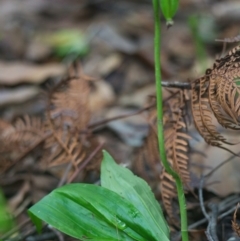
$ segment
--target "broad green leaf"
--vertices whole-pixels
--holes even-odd
[[[178,8],[179,2],[179,0],[160,0],[161,9],[164,16],[167,22],[167,25],[172,25],[173,22],[172,19],[176,13]]]
[[[160,206],[156,200],[148,184],[142,179],[136,176],[128,169],[120,166],[116,164],[112,157],[104,150],[104,156],[103,161],[101,167],[101,185],[117,193],[132,203],[137,207],[139,211],[144,217],[146,221],[144,225],[147,230],[149,230],[155,238],[153,240],[169,241],[169,229],[167,225]]]
[[[118,240],[131,241],[136,240],[140,241],[153,240],[157,240],[149,230],[145,228],[148,222],[138,210],[134,203],[130,202],[114,192],[105,188],[88,184],[71,184],[57,189],[45,197],[39,202],[29,209],[29,212],[31,217],[35,223],[39,223],[37,219],[38,218],[51,225],[57,229],[71,236],[82,240],[89,239],[96,241],[105,240]]]

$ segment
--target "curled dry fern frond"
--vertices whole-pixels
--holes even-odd
[[[22,118],[17,119],[15,123],[11,124],[5,121],[0,120],[0,154],[1,152],[0,159],[0,173],[2,173],[11,166],[14,161],[19,159],[17,158],[31,149],[31,147],[35,145],[41,141],[45,138],[45,128],[41,118],[25,116]]]
[[[238,46],[232,50],[223,58],[216,60],[212,69],[208,69],[203,77],[194,81],[192,84],[192,112],[195,125],[197,129],[207,143],[213,146],[216,146],[226,150],[231,151],[224,147],[223,144],[233,145],[234,143],[229,142],[217,131],[216,127],[213,123],[212,119],[214,115],[220,125],[221,125],[225,128],[236,130],[240,130],[240,121],[239,117],[240,113],[240,47]]]
[[[43,160],[48,163],[49,166],[53,166],[62,164],[72,162],[73,166],[77,167],[78,163],[82,161],[85,157],[84,144],[84,134],[80,132],[86,129],[90,116],[88,104],[88,98],[90,89],[89,82],[80,76],[75,78],[71,78],[68,82],[61,85],[58,88],[50,97],[50,105],[51,109],[47,112],[47,128],[52,131],[52,135],[45,143],[45,149],[46,151]]]
[[[160,185],[162,197],[162,201],[165,209],[169,218],[173,221],[177,220],[177,216],[174,212],[173,204],[172,200],[176,197],[176,193],[177,193],[175,181],[171,175],[169,174],[163,169],[160,178],[161,180]]]

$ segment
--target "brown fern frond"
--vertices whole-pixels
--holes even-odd
[[[240,89],[239,85],[240,77],[240,47],[238,46],[232,50],[224,57],[215,61],[212,69],[207,70],[205,76],[192,82],[192,111],[195,125],[197,129],[206,142],[211,145],[216,146],[231,152],[230,150],[222,146],[222,144],[234,145],[234,143],[229,142],[217,131],[215,126],[212,121],[212,113],[219,123],[221,125],[225,128],[236,130],[240,130]]]
[[[36,117],[30,117],[26,115],[22,118],[17,119],[15,123],[13,125],[9,123],[8,123],[7,127],[5,123],[5,127],[0,136],[1,142],[5,143],[5,146],[8,146],[7,150],[15,150],[19,148],[21,149],[33,144],[43,138],[45,134],[45,128],[43,123],[40,118]],[[1,121],[0,125],[4,123],[2,122]]]
[[[32,149],[32,147],[35,147],[40,141],[44,139],[45,135],[45,130],[44,125],[40,118],[34,117],[25,116],[20,119],[20,118],[16,120],[16,122],[12,124],[2,120],[0,120],[0,164],[1,162],[0,169],[0,173],[5,172],[8,168],[12,166],[20,160],[24,158]]]
[[[171,220],[177,220],[177,215],[178,214],[174,213],[173,203],[172,201],[175,196],[176,198],[176,193],[177,193],[175,181],[171,175],[169,174],[163,169],[162,173],[160,177],[160,186],[162,197],[163,204],[166,211]]]
[[[166,102],[165,100],[163,122],[164,128],[165,148],[168,161],[172,167],[180,176],[186,186],[189,187],[190,179],[190,174],[188,169],[189,163],[188,155],[189,149],[189,143],[190,136],[186,134],[187,128],[184,116],[187,112],[185,109],[187,101],[185,97],[189,96],[183,90],[179,90],[171,94],[171,98],[168,98]],[[140,158],[137,159],[138,163],[137,170],[142,173],[146,172],[146,167],[151,170],[151,167],[157,169],[157,165],[159,160],[159,155],[157,137],[157,130],[156,126],[157,122],[156,109],[150,111],[148,117],[150,127],[149,135],[146,139],[145,143],[139,154]],[[162,171],[160,185],[161,195],[165,209],[169,217],[175,222],[178,218],[178,214],[174,213],[173,202],[173,198],[175,198],[177,194],[174,180],[163,168]]]
[[[86,131],[83,133],[86,128],[90,118],[90,114],[88,105],[89,101],[88,99],[90,90],[89,82],[81,76],[77,77],[69,78],[69,81],[58,86],[52,94],[51,92],[49,106],[52,109],[48,109],[46,118],[47,120],[47,128],[52,131],[52,135],[45,143],[46,154],[44,157],[46,163],[50,166],[60,165],[64,163],[72,162],[73,166],[77,169],[77,166],[84,158],[86,154],[84,148],[87,145],[85,140],[86,136]]]
[[[74,127],[74,129],[81,130],[85,127],[89,120],[90,116],[88,104],[88,100],[90,89],[89,82],[84,79],[80,77],[78,78],[74,78],[69,81],[66,89],[64,88],[55,92],[51,97],[51,103],[52,107],[51,112],[51,117],[56,123],[54,124],[60,124],[69,127],[69,128]]]
[[[208,92],[209,99],[209,103],[214,115],[216,118],[219,124],[223,126],[225,128],[227,128],[235,130],[240,130],[240,126],[236,125],[234,121],[229,117],[226,115],[219,102],[218,101],[217,95],[216,92],[217,79],[216,75],[212,74],[211,79],[209,86],[209,94]]]
[[[192,84],[192,110],[194,122],[196,127],[198,131],[207,143],[214,146],[221,146],[221,143],[232,144],[232,143],[226,141],[226,140],[221,134],[216,131],[216,127],[212,124],[212,113],[209,106],[210,106],[208,98],[205,97],[207,92],[207,87],[202,84],[204,81],[207,82],[207,79],[201,78],[200,82],[198,86],[196,86],[196,82]]]
[[[239,82],[240,70],[240,63],[239,65],[240,57],[240,47],[238,46],[232,50],[223,58],[217,60],[212,71],[212,73],[209,79],[210,81],[209,99],[212,101],[215,97],[215,102],[218,102],[218,104],[213,105],[213,111],[216,117],[221,125],[227,128],[234,129],[240,129],[240,124],[238,119],[239,115],[240,98],[239,97],[239,87],[237,82]],[[220,118],[218,115],[218,112],[222,113]],[[219,110],[221,111],[216,111],[217,105]]]
[[[10,144],[9,146],[10,142],[9,140],[7,141],[12,134],[15,130],[14,126],[6,121],[0,119],[0,144],[1,142],[0,148],[0,152],[7,152],[12,149],[12,147]]]
[[[227,77],[223,76],[219,76],[218,79],[216,94],[217,100],[222,108],[226,115],[232,119],[232,122],[237,125],[238,124],[237,117],[238,119],[237,114],[234,110],[235,109],[234,100],[232,100],[232,92],[234,91],[233,84]]]
[[[178,173],[185,184],[188,185],[190,181],[190,177],[188,167],[188,151],[189,147],[188,142],[190,138],[186,133],[186,125],[184,121],[183,110],[183,106],[184,108],[186,102],[184,99],[184,93],[181,91],[169,104],[169,110],[168,114],[165,110],[165,129],[164,133],[165,141],[165,146],[167,158],[170,163],[176,172]]]
[[[168,160],[172,165],[175,170],[180,176],[184,183],[187,184],[190,182],[190,179],[188,167],[188,158],[187,154],[188,150],[188,140],[191,138],[185,133],[181,132],[184,127],[185,129],[185,124],[181,121],[180,121],[175,124],[173,128],[167,128],[165,132],[164,131],[166,153]]]
[[[45,128],[43,123],[40,118],[36,117],[30,117],[26,115],[22,118],[20,118],[14,123],[15,129],[15,135],[11,137],[15,140],[20,141],[25,141],[31,143],[32,141],[32,143],[44,137],[45,132]]]
[[[49,167],[56,166],[67,163],[72,162],[75,167],[85,158],[85,153],[83,150],[83,146],[82,142],[75,137],[63,132],[59,130],[57,134],[59,139],[58,140],[60,141],[56,141],[56,136],[53,135],[46,140],[45,143],[46,154],[43,156],[43,160],[47,163]]]
[[[188,159],[189,145],[188,141],[192,138],[186,133],[186,125],[184,121],[184,109],[186,102],[184,96],[185,96],[183,91],[181,91],[170,101],[165,109],[164,114],[164,123],[165,129],[164,133],[165,141],[165,148],[168,161],[172,167],[179,175],[186,186],[189,187],[190,179],[190,175],[188,167],[189,157]],[[174,216],[174,213],[172,204],[173,198],[177,195],[174,178],[163,170],[161,177],[160,185],[162,196],[164,206],[169,216],[172,220],[176,221],[176,212]]]

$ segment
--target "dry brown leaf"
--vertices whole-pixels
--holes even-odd
[[[25,87],[20,87],[8,89],[4,89],[0,90],[0,107],[12,104],[17,104],[22,103],[36,96],[40,93],[40,89],[38,87],[32,86],[23,86]],[[1,76],[1,71],[0,74]],[[0,81],[1,83],[1,78]]]
[[[5,62],[1,61],[0,64],[0,84],[5,85],[9,85],[9,86],[18,84],[23,83],[32,83],[37,84],[41,83],[47,79],[47,78],[57,76],[62,76],[66,73],[66,69],[63,65],[59,64],[53,64],[35,65],[26,63],[18,62]]]
[[[240,166],[239,157],[233,157],[230,161],[214,172],[207,180],[207,182],[204,188],[209,191],[213,192],[222,197],[226,196],[232,193],[240,193],[240,176],[239,174],[240,170]],[[224,161],[233,156],[232,154],[224,150],[214,147],[210,146],[201,139],[200,141],[195,143],[193,140],[191,147],[201,153],[205,153],[203,154],[207,156],[205,158],[201,155],[195,155],[192,159],[194,164],[195,164],[199,167],[197,171],[195,165],[191,167],[191,170],[199,176],[208,174],[212,170]],[[239,146],[238,145],[231,147],[231,150],[238,154],[239,150]],[[200,137],[194,134],[199,141]],[[228,137],[226,134],[223,136]]]
[[[99,72],[101,76],[106,76],[106,75],[111,73],[112,72],[120,66],[123,60],[123,58],[120,54],[114,53],[116,54],[113,54],[104,59],[103,61],[99,63]]]
[[[92,113],[100,111],[100,110],[114,102],[116,97],[114,92],[112,88],[108,83],[103,80],[97,80],[92,82],[92,88],[90,92],[89,101],[89,108]]]

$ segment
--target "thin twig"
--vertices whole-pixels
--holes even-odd
[[[208,240],[209,241],[217,241],[213,239],[208,230],[206,231],[205,232],[206,236]]]
[[[48,225],[48,229],[49,229],[57,236],[59,241],[64,241],[64,237],[62,233],[54,228],[50,225]]]
[[[1,240],[5,240],[7,239],[15,233],[17,232],[26,225],[31,222],[30,218],[27,218],[26,220],[21,223],[16,227],[14,227],[2,236],[0,238]]]
[[[66,168],[63,175],[62,176],[62,177],[59,182],[57,186],[58,187],[59,187],[63,186],[67,179],[68,175],[68,174],[70,171],[72,167],[72,162],[70,162]]]
[[[113,117],[99,121],[88,125],[87,128],[89,128],[93,129],[100,126],[107,124],[107,123],[112,121],[121,119],[129,117],[140,114],[141,113],[145,111],[150,109],[155,106],[155,102],[154,104],[149,105],[139,110],[133,112],[129,114],[124,114]]]
[[[222,42],[227,43],[240,42],[240,35],[238,35],[236,36],[231,38],[219,39],[215,39],[216,42]]]
[[[200,181],[199,190],[198,188],[199,198],[200,205],[203,215],[204,213],[205,218],[209,220],[209,216],[206,211],[204,203],[202,190],[203,188],[204,181],[204,177],[202,176]]]
[[[185,89],[191,89],[191,84],[187,82],[183,82],[173,81],[174,82],[168,81],[162,81],[161,84],[164,87],[172,88]]]
[[[230,161],[236,156],[234,155],[228,158],[224,161],[218,165],[203,177],[207,178],[211,176],[211,175],[221,167]],[[240,152],[238,152],[237,155],[240,155]]]
[[[234,195],[232,196],[227,198],[221,201],[218,206],[219,210],[219,213],[221,213],[218,217],[219,221],[220,220],[231,213],[234,212],[236,203],[240,202],[240,196],[238,195]],[[204,218],[200,220],[190,225],[189,224],[188,230],[190,231],[207,222],[208,220],[205,218]],[[231,206],[233,206],[234,204],[234,207]],[[228,211],[225,211],[226,210]]]
[[[217,227],[218,211],[218,205],[213,203],[210,204],[211,211],[211,215],[210,215],[208,220],[209,220],[208,226],[206,232],[205,232],[207,237],[211,239],[208,240],[213,241],[218,241],[218,238],[216,233]]]

